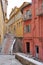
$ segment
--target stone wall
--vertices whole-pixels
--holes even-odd
[[[16,41],[13,47],[13,53],[18,52],[22,52],[22,39],[18,38],[16,38]]]
[[[35,65],[35,64],[25,59],[24,58],[17,55],[15,55],[15,58],[19,60],[23,65]]]

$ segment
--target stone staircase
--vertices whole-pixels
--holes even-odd
[[[22,52],[22,40],[18,38],[16,38],[13,36],[15,35],[7,34],[4,39],[3,43],[2,44],[2,54],[12,54],[18,52]]]
[[[13,36],[9,35],[4,39],[4,40],[2,44],[2,49],[1,53],[4,54],[10,54],[12,50],[11,48],[14,44],[15,43],[14,40],[15,40]]]

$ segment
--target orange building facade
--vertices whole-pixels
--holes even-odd
[[[33,46],[32,48],[33,44],[33,40],[32,31],[32,6],[31,5],[33,4],[29,3],[24,7],[23,6],[23,11],[22,9],[23,13],[24,19],[23,17],[24,21],[24,24],[23,28],[24,26],[23,30],[24,28],[23,37],[24,35],[23,40],[23,52],[26,53],[30,53],[31,50],[31,54],[33,54],[33,50],[32,52]],[[30,48],[30,46],[31,46],[31,47]]]
[[[32,55],[34,57],[42,61],[43,61],[43,0],[32,0],[32,4],[29,4],[24,7],[23,8],[22,10],[24,18],[24,24],[23,28],[24,26],[23,30],[24,28],[23,37],[24,35],[23,40],[23,51],[24,53],[28,53]]]

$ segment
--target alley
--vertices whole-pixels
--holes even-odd
[[[0,65],[23,65],[17,60],[16,60],[14,55],[0,55]]]

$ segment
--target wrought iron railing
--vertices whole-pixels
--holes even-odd
[[[33,18],[29,16],[30,17],[26,17],[26,19],[24,16],[24,20],[29,20]]]
[[[31,15],[27,15],[23,17],[23,20],[28,20],[32,19],[32,13]]]

